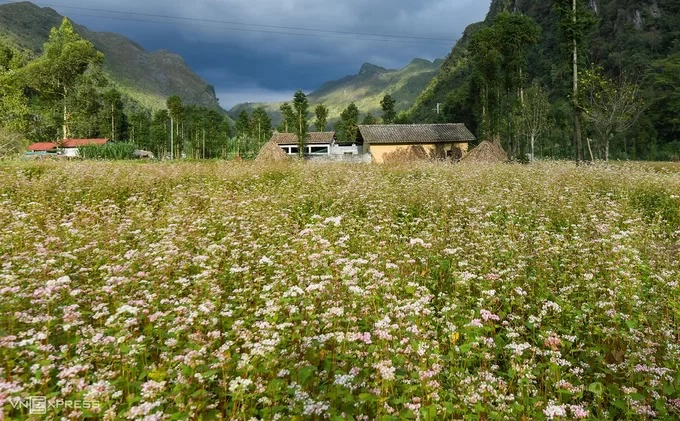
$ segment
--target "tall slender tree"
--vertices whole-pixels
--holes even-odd
[[[168,97],[167,104],[168,114],[170,118],[170,153],[171,159],[176,159],[175,138],[178,130],[177,130],[182,113],[182,102],[179,96],[174,96]]]
[[[113,141],[126,139],[127,133],[127,117],[124,111],[123,99],[121,93],[115,89],[108,89],[103,95],[103,103],[104,107],[103,111],[104,117],[104,126],[107,128],[101,132],[105,133],[109,133],[110,139]]]
[[[317,132],[321,132],[325,131],[329,111],[327,107],[323,104],[316,105],[315,111],[316,119],[314,125]]]
[[[570,52],[571,59],[570,60],[572,71],[572,81],[571,100],[573,112],[573,135],[574,159],[578,162],[583,162],[583,149],[581,119],[582,110],[579,101],[579,67],[580,57],[579,52],[583,47],[588,31],[596,21],[584,3],[584,0],[554,0],[556,8],[561,15],[561,19],[560,26],[563,38]]]
[[[246,137],[251,135],[251,118],[246,110],[242,110],[239,115],[235,123],[236,136]]]
[[[358,122],[360,114],[359,110],[356,105],[352,101],[348,106],[341,114],[340,119],[340,139],[345,142],[355,142],[357,137],[358,129]]]
[[[526,92],[525,98],[522,104],[520,120],[520,126],[525,136],[528,137],[530,148],[530,159],[533,163],[535,154],[535,143],[543,133],[547,130],[549,121],[548,116],[550,109],[550,104],[547,92],[537,83],[534,83]]]
[[[289,103],[285,102],[280,106],[280,110],[283,118],[280,127],[279,125],[279,132],[290,133],[294,132],[295,122],[295,114],[292,108]]]
[[[295,113],[295,132],[298,144],[298,153],[301,158],[304,154],[304,150],[306,146],[306,139],[309,131],[307,117],[309,104],[306,96],[300,89],[294,94],[293,106]]]
[[[251,124],[252,128],[252,134],[257,140],[258,145],[260,146],[266,142],[271,136],[271,120],[264,107],[258,107],[253,111]]]
[[[391,124],[395,121],[396,115],[395,106],[396,102],[390,94],[386,94],[383,98],[380,103],[383,113],[383,124]]]

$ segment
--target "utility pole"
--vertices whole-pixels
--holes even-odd
[[[439,103],[436,103],[436,108],[434,109],[436,112],[438,116],[441,112],[441,105],[443,104]]]

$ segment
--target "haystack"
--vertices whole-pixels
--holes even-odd
[[[261,162],[277,162],[286,160],[288,158],[287,154],[283,151],[275,141],[270,141],[263,145],[259,153],[256,158],[256,161]]]
[[[387,153],[383,156],[383,162],[393,164],[407,163],[415,161],[427,160],[432,159],[430,155],[421,145],[413,145],[409,146],[398,148],[394,151]]]
[[[499,142],[493,141],[484,141],[468,152],[461,160],[465,162],[475,162],[498,163],[507,162],[509,159],[507,154]]]

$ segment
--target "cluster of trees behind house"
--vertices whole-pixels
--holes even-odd
[[[441,72],[409,114],[411,122],[434,121],[464,122],[480,139],[500,141],[515,159],[533,155],[581,160],[602,159],[677,159],[680,155],[680,37],[680,4],[672,1],[646,2],[563,0],[514,2],[495,0],[487,21],[471,26],[445,63]],[[441,102],[441,114],[433,116],[434,102]],[[511,13],[508,9],[524,12]]]
[[[230,149],[231,128],[224,112],[185,104],[177,97],[168,98],[168,109],[154,112],[136,103],[110,82],[102,71],[103,55],[88,41],[79,36],[68,19],[64,19],[59,28],[53,28],[41,56],[33,58],[0,42],[0,154],[13,154],[23,150],[28,142],[52,141],[58,143],[61,139],[106,137],[115,142],[125,142],[163,157],[173,156],[212,157],[228,156]]]
[[[0,154],[15,154],[25,149],[27,142],[53,141],[58,143],[61,139],[106,137],[115,142],[126,142],[140,149],[151,151],[158,157],[173,158],[183,157],[202,158],[250,158],[255,156],[263,144],[270,139],[274,128],[268,113],[261,107],[250,113],[243,111],[232,125],[224,112],[186,104],[176,95],[167,99],[167,109],[153,111],[139,105],[114,86],[105,76],[102,70],[104,57],[92,44],[78,35],[68,19],[64,19],[60,27],[53,29],[40,57],[30,59],[19,51],[0,43]],[[292,108],[288,103],[281,106],[285,118],[277,129],[282,132],[307,133],[310,129],[308,105],[305,94],[300,91],[295,94]],[[355,139],[360,111],[351,103],[336,126],[343,140],[350,141]],[[327,129],[328,108],[320,104],[314,111],[316,118],[313,129],[321,132]],[[388,96],[384,100],[385,122],[394,120],[394,101]],[[361,122],[368,124],[377,123],[377,118],[368,113]]]
[[[554,0],[548,3],[528,2],[551,19],[504,11],[492,14],[488,21],[474,27],[447,60],[453,66],[444,69],[433,83],[434,89],[425,92],[409,113],[395,114],[395,100],[386,94],[381,103],[382,116],[363,115],[353,102],[344,110],[334,126],[339,142],[351,142],[356,138],[359,124],[440,122],[464,122],[480,140],[499,141],[515,160],[536,156],[579,159],[667,159],[680,154],[680,43],[670,37],[646,40],[659,51],[654,61],[618,55],[617,64],[592,60],[596,28],[605,29],[582,0]],[[168,98],[166,110],[148,111],[111,85],[101,71],[103,57],[90,43],[77,35],[67,18],[60,27],[53,30],[41,56],[31,60],[0,42],[0,153],[22,151],[26,141],[43,141],[80,137],[107,137],[115,141],[125,141],[162,157],[227,158],[254,156],[275,131],[295,133],[301,144],[309,131],[325,131],[329,128],[328,109],[322,104],[311,106],[301,90],[279,108],[284,119],[276,129],[264,108],[241,112],[233,124],[224,112],[183,104],[179,97]],[[447,98],[433,120],[431,105],[422,98]],[[624,51],[626,46],[616,45],[609,51]],[[666,27],[664,34],[678,30]],[[495,0],[492,9],[503,3]]]

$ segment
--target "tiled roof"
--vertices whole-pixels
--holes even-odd
[[[364,142],[371,144],[402,144],[435,143],[464,142],[475,140],[474,135],[466,128],[464,124],[458,123],[454,124],[429,124],[395,125],[359,125],[359,130]]]
[[[309,144],[331,144],[335,136],[335,132],[309,132],[306,143]],[[271,140],[275,141],[278,145],[297,145],[297,136],[293,133],[274,133]]]
[[[93,139],[66,139],[61,142],[61,147],[66,148],[75,148],[87,145],[102,145],[107,143],[108,139],[97,138]],[[38,142],[28,146],[28,150],[33,152],[42,151],[50,151],[60,146],[56,143],[52,142]]]
[[[74,148],[82,146],[91,145],[103,145],[107,143],[109,139],[99,138],[95,138],[91,139],[65,139],[63,142],[63,148]]]
[[[56,144],[51,142],[37,142],[39,143],[34,143],[28,146],[28,150],[32,152],[41,152],[50,151],[56,148]]]

